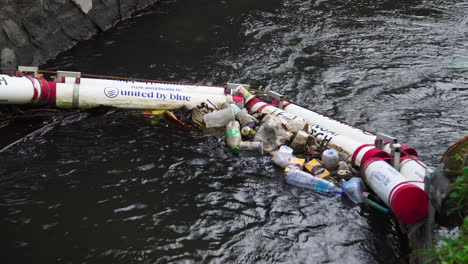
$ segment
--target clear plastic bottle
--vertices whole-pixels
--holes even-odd
[[[235,121],[230,121],[226,126],[226,140],[228,147],[230,147],[233,154],[238,154],[239,152],[239,144],[240,144],[242,140],[241,135],[239,122]]]
[[[348,197],[356,204],[362,203],[363,201],[363,197],[362,193],[364,189],[363,188],[364,183],[363,182],[361,178],[354,177],[348,181],[344,182],[341,187]]]
[[[328,181],[312,175],[304,171],[296,169],[292,170],[286,174],[286,182],[289,184],[309,189],[321,194],[329,196],[338,195],[342,195],[343,191],[333,183]]]
[[[246,109],[245,108],[241,110],[240,110],[237,115],[236,117],[237,117],[242,127],[249,126],[247,127],[253,128],[258,124],[258,120],[249,114],[248,113]]]

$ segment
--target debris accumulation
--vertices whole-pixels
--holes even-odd
[[[162,119],[170,120],[182,126],[186,129],[200,131],[211,128],[225,129],[226,144],[233,155],[255,155],[260,156],[267,155],[271,156],[272,162],[283,169],[285,173],[285,183],[305,188],[326,196],[332,196],[345,194],[356,204],[367,204],[382,212],[390,211],[373,200],[378,200],[378,197],[368,193],[364,181],[358,176],[358,172],[346,161],[341,159],[338,151],[318,143],[310,133],[309,125],[301,120],[291,120],[284,117],[264,114],[259,111],[250,113],[244,106],[258,95],[249,91],[240,84],[235,90],[232,102],[219,105],[207,104],[203,103],[193,109],[181,108],[173,111],[161,110],[145,110],[141,113],[151,118],[151,124],[157,124]]]

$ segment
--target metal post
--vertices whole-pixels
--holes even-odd
[[[401,147],[401,145],[396,143],[394,144],[392,144],[392,155],[393,157],[392,164],[395,169],[399,171],[400,167]]]
[[[279,109],[283,109],[284,102],[284,98],[283,95],[273,91],[267,91],[267,96],[268,100],[272,100],[272,98],[275,99],[279,100],[279,104],[278,107]]]

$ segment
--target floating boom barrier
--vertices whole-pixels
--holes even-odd
[[[413,148],[398,144],[397,139],[383,134],[375,134],[285,100],[277,93],[269,92],[268,96],[275,100],[276,104],[268,104],[256,98],[246,98],[246,107],[251,113],[259,112],[292,120],[301,119],[308,124],[309,133],[320,143],[334,148],[347,157],[353,166],[360,169],[361,174],[368,185],[392,210],[398,219],[407,223],[415,223],[422,220],[427,216],[429,208],[429,198],[424,189],[424,180],[428,173],[427,167],[419,160],[417,152]],[[57,72],[54,81],[47,81],[39,75],[36,67],[20,67],[17,76],[7,75],[0,75],[0,104],[39,104],[54,105],[60,108],[89,108],[99,106],[108,106],[135,109],[176,109],[182,107],[193,108],[202,103],[218,105],[239,100],[233,89],[238,85],[229,87],[175,83],[83,78],[76,72]],[[32,72],[34,76],[22,74],[23,72]]]

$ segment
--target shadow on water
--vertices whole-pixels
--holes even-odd
[[[407,254],[393,218],[351,206],[346,199],[324,197],[283,183],[281,171],[272,165],[268,157],[233,157],[224,146],[223,138],[217,135],[180,131],[173,127],[153,126],[134,111],[124,111],[109,115],[87,115],[20,144],[0,156],[0,202],[1,258],[11,263],[166,263],[170,262],[205,263],[403,263]],[[129,20],[43,65],[43,69],[77,70],[86,73],[224,85],[227,81],[251,83],[255,88],[281,92],[297,102],[368,129],[398,136],[401,141],[416,148],[425,162],[434,167],[446,147],[466,134],[467,96],[466,12],[468,7],[463,1],[435,4],[424,1],[314,1],[285,0],[266,1],[196,1],[181,0],[162,3]]]

